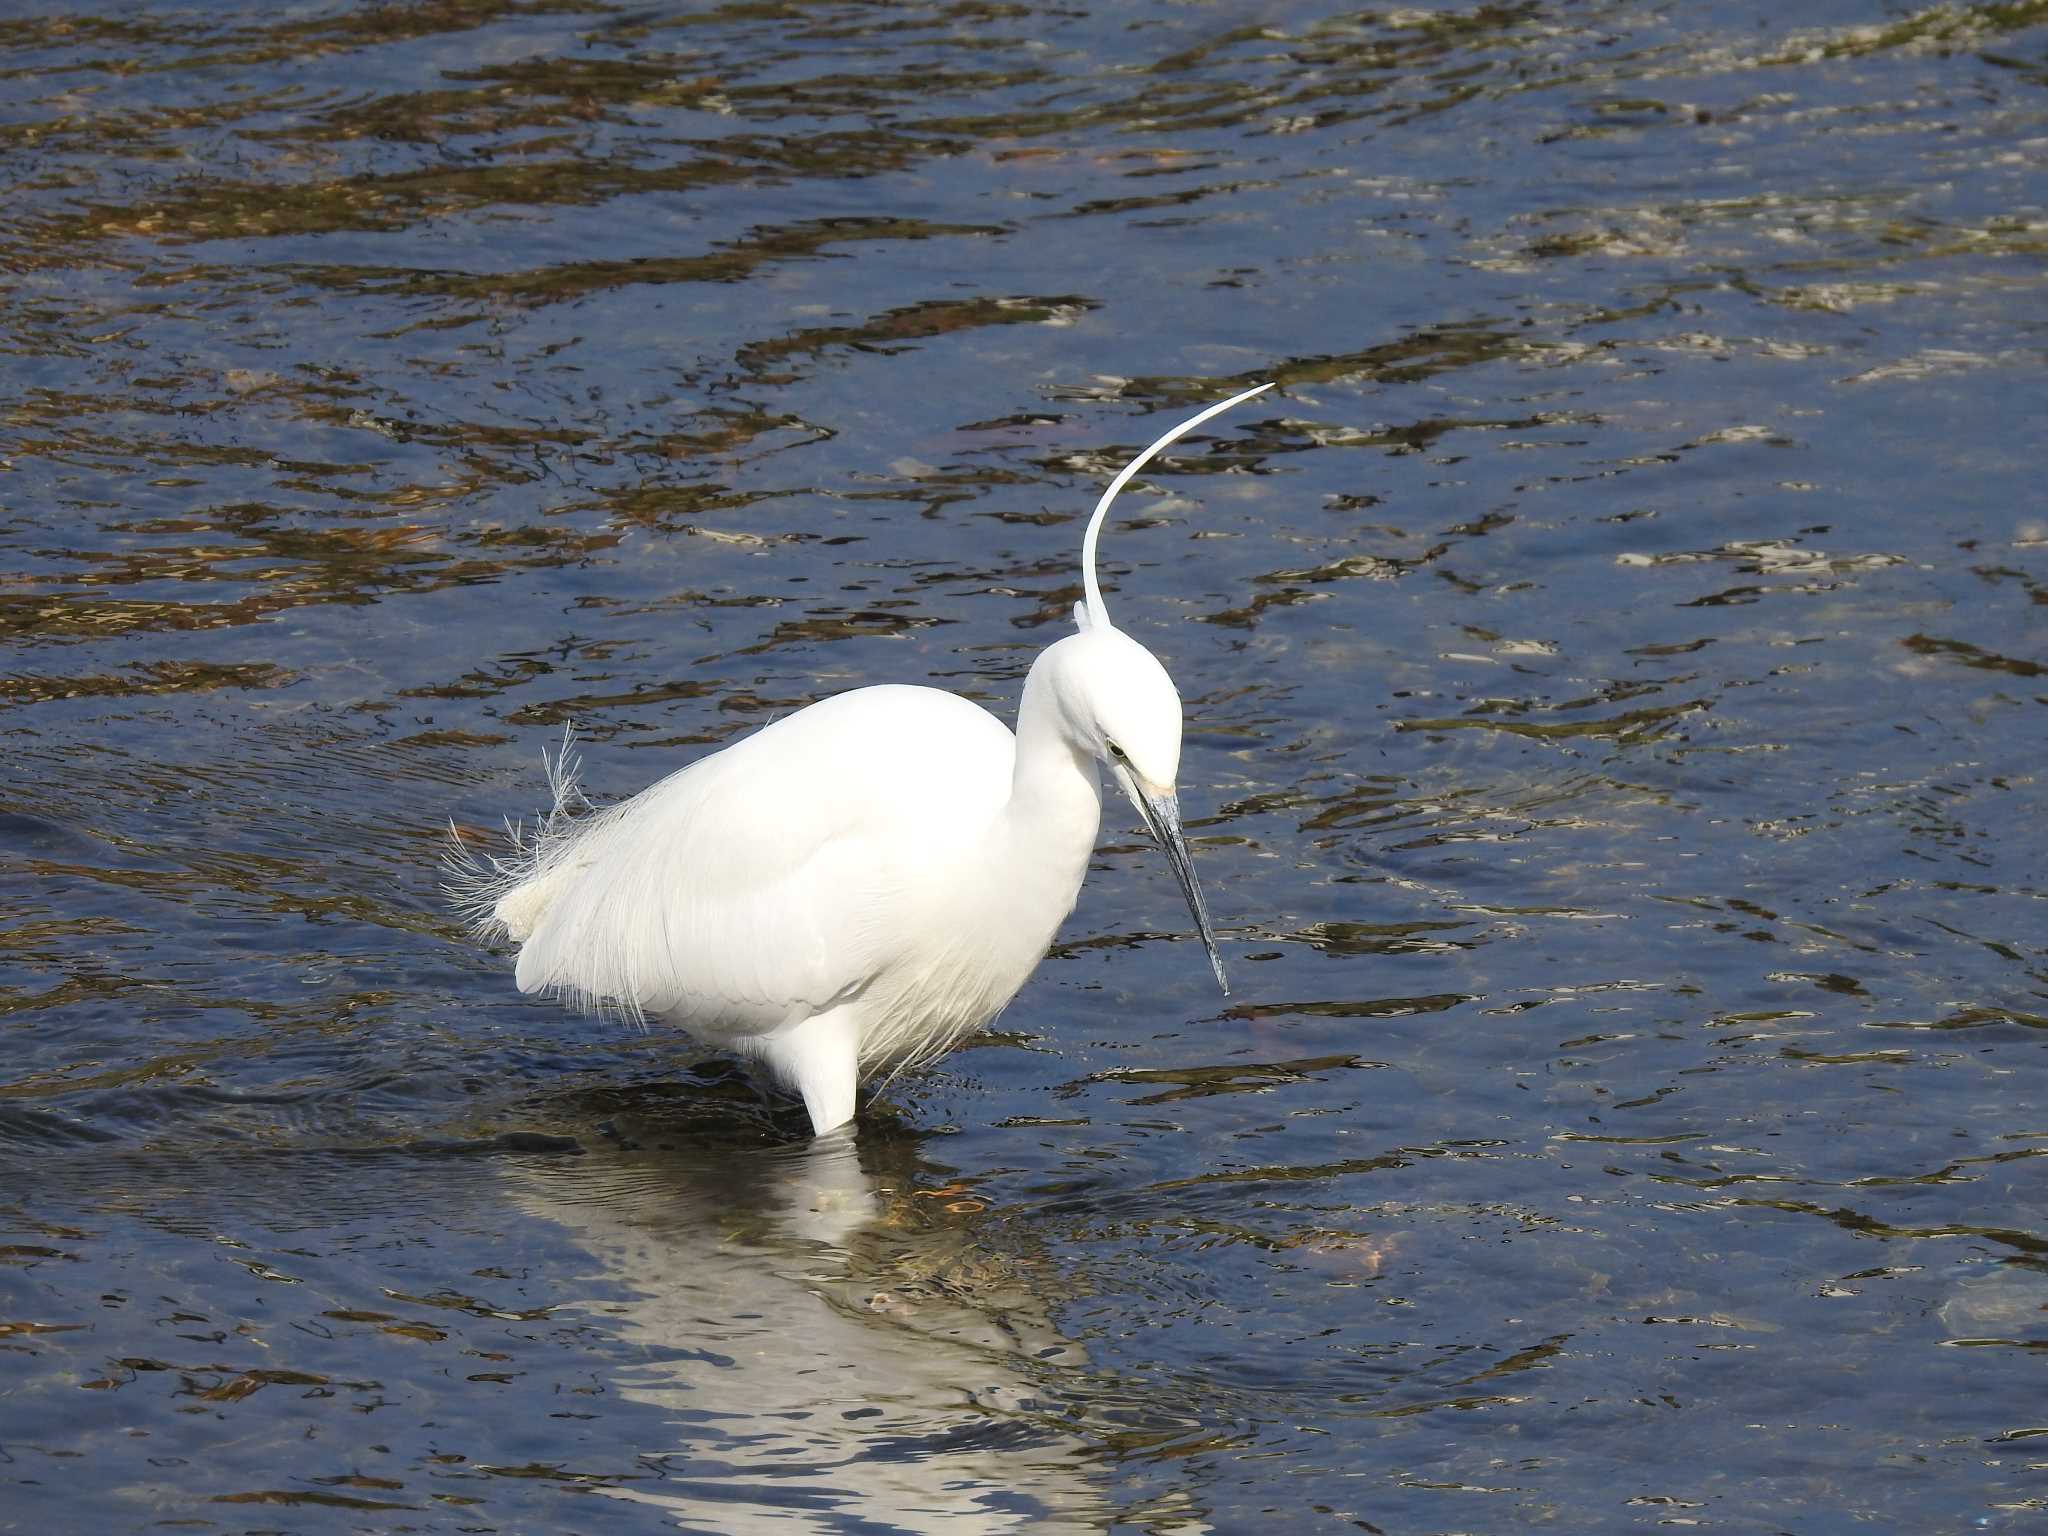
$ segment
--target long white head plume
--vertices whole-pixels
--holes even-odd
[[[1095,507],[1085,532],[1082,553],[1085,601],[1076,607],[1076,621],[1083,630],[1096,625],[1110,626],[1096,571],[1096,550],[1099,534],[1110,506],[1120,491],[1155,455],[1193,429],[1224,411],[1273,387],[1271,383],[1264,383],[1212,405],[1168,431],[1127,464],[1109,485]]]

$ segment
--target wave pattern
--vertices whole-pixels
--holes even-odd
[[[24,1522],[290,1520],[295,1529],[557,1527],[601,1496],[635,1529],[1247,1529],[1282,1515],[1383,1529],[1806,1525],[1817,1507],[1888,1528],[2004,1527],[2034,1507],[2048,1232],[2039,1197],[2048,1021],[2040,819],[2048,522],[2037,497],[2048,6],[1518,3],[1396,8],[789,3],[624,9],[592,0],[85,6],[0,23],[0,346],[10,379],[0,433],[0,1336],[22,1386],[0,1399],[6,1508]],[[1279,389],[1147,472],[1103,544],[1121,620],[1165,656],[1190,703],[1184,797],[1239,992],[1217,1005],[1154,858],[1115,823],[1063,941],[994,1034],[889,1092],[852,1154],[792,1150],[789,1116],[685,1045],[524,1002],[434,889],[447,817],[482,835],[541,800],[540,753],[573,723],[601,799],[806,701],[868,681],[932,681],[1006,709],[1077,595],[1080,522],[1104,479],[1172,414],[1267,378]]]

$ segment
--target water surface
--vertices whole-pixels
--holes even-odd
[[[1355,12],[1301,5],[620,7],[554,0],[410,7],[91,5],[0,23],[0,335],[9,385],[0,419],[0,1530],[1247,1530],[2026,1529],[2047,1502],[2048,1010],[2040,766],[2048,676],[2048,520],[2038,486],[2048,184],[2048,6],[1518,4]],[[575,724],[594,791],[613,797],[806,700],[879,680],[944,685],[1009,714],[1034,653],[1066,630],[1083,516],[1122,460],[1197,405],[1267,378],[1279,388],[1200,432],[1132,488],[1103,544],[1114,615],[1167,661],[1189,704],[1182,790],[1236,990],[1219,1000],[1162,861],[1117,814],[1063,942],[988,1037],[890,1088],[852,1137],[805,1142],[801,1116],[685,1044],[523,1000],[437,891],[440,839],[536,807],[539,753]]]

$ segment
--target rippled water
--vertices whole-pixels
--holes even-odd
[[[586,0],[451,0],[409,7],[86,5],[1,23],[0,618],[0,1530],[1145,1530],[2029,1529],[2048,1502],[2048,976],[2040,772],[2048,682],[2048,512],[2037,493],[2048,320],[2048,5],[1523,3],[1377,12],[1218,4],[617,7]],[[618,795],[797,703],[875,680],[934,681],[1009,711],[1034,651],[1065,630],[1082,516],[1120,460],[1194,405],[1263,378],[1281,385],[1150,471],[1104,542],[1117,618],[1165,657],[1190,703],[1183,789],[1237,992],[1219,1002],[1162,863],[1118,816],[1061,946],[988,1038],[892,1088],[849,1141],[805,1142],[801,1116],[681,1044],[526,1001],[443,907],[434,866],[447,817],[484,829],[537,803],[539,751],[574,721],[596,791]]]

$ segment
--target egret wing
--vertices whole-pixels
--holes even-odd
[[[539,911],[520,953],[516,978],[522,992],[550,991],[589,1005],[669,1018],[709,1041],[770,1030],[858,994],[887,962],[893,940],[891,913],[918,859],[929,860],[934,832],[992,812],[1006,792],[1011,739],[1006,728],[980,707],[933,689],[875,687],[816,704],[668,777],[627,802],[587,819],[537,874]]]

